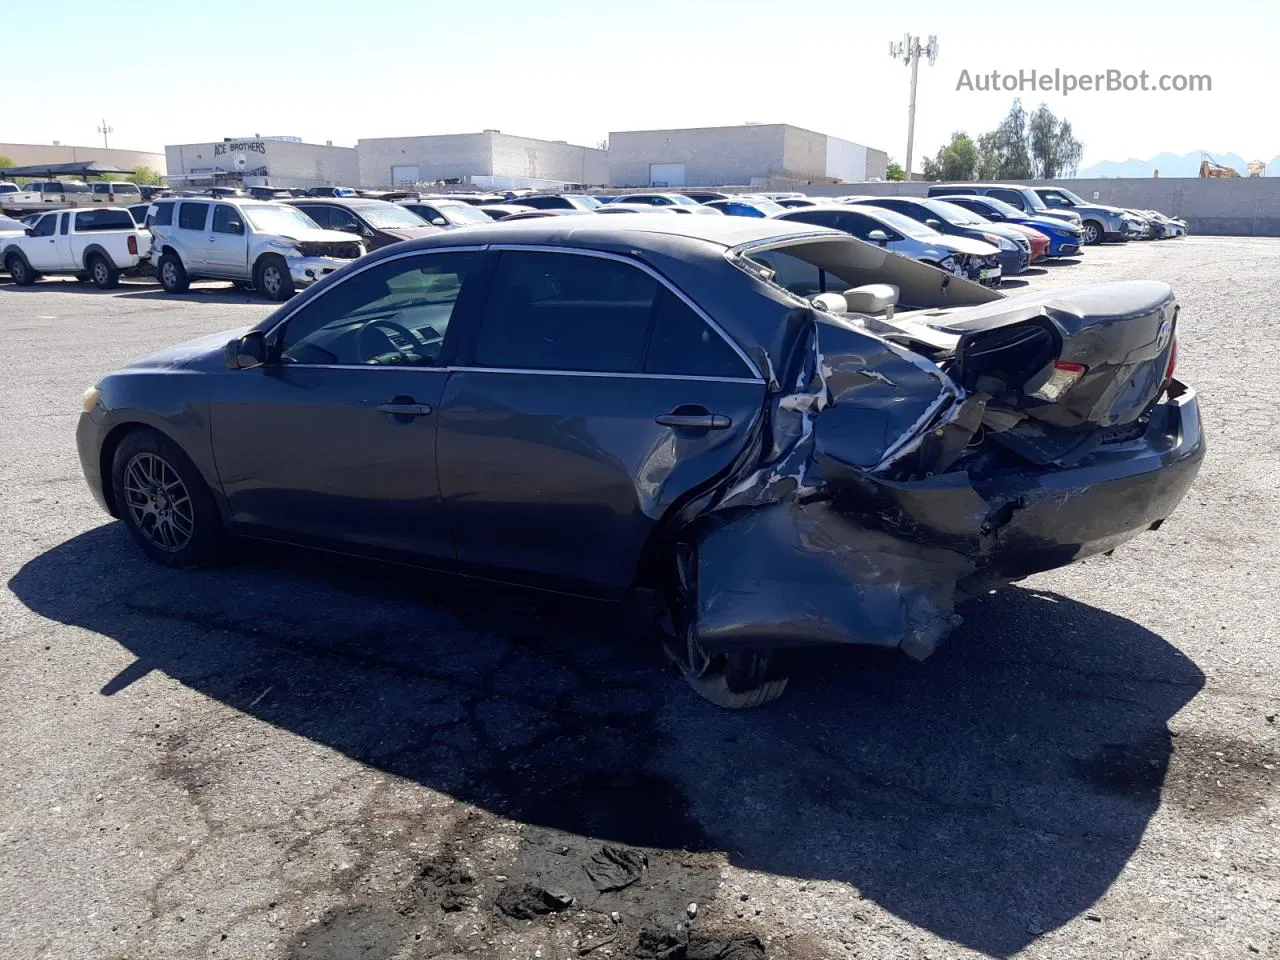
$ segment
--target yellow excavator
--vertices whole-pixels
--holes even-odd
[[[1220,164],[1213,160],[1208,154],[1204,152],[1199,170],[1199,178],[1237,178],[1241,175],[1232,167]]]

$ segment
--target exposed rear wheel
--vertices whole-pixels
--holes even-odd
[[[111,289],[119,285],[119,270],[103,256],[95,253],[90,259],[88,265],[90,278],[96,287],[100,289]]]
[[[1081,238],[1083,243],[1089,245],[1100,243],[1103,236],[1103,231],[1101,226],[1097,221],[1087,220],[1083,222],[1081,229]]]
[[[669,596],[672,633],[664,639],[664,652],[693,690],[709,702],[726,709],[747,709],[764,705],[780,697],[785,690],[789,679],[782,669],[780,654],[772,650],[743,650],[725,654],[709,654],[701,647],[696,635],[696,555],[692,546],[680,543],[676,549],[674,579]]]
[[[152,561],[174,567],[194,567],[213,563],[221,557],[224,543],[222,526],[211,492],[197,468],[178,446],[158,432],[146,427],[128,434],[114,451],[112,467],[113,494],[117,510],[137,544]]]
[[[185,293],[189,288],[189,277],[180,259],[172,253],[164,253],[157,264],[157,274],[163,288],[167,293],[174,294]]]

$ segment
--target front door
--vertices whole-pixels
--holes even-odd
[[[22,247],[32,268],[37,271],[44,270],[54,270],[59,267],[57,227],[59,214],[51,213],[45,215],[35,223],[32,237],[24,242]]]
[[[479,252],[411,253],[356,272],[305,305],[272,334],[269,363],[256,369],[228,371],[216,377],[211,407],[211,429],[218,472],[234,520],[243,530],[307,542],[336,545],[382,555],[453,561],[453,540],[441,513],[436,446],[438,413],[448,374],[441,357],[451,318]]]
[[[249,275],[246,229],[241,212],[231,204],[219,203],[214,206],[206,248],[205,266],[210,274],[247,279]]]
[[[551,252],[510,249],[499,252],[478,327],[460,338],[459,357],[441,400],[437,439],[441,491],[463,568],[592,594],[616,595],[630,586],[647,539],[676,500],[725,471],[747,443],[762,414],[765,386],[743,354],[679,295],[637,264],[582,251]]]

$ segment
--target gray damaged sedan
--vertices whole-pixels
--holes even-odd
[[[781,650],[807,644],[868,644],[926,657],[957,624],[956,605],[971,596],[1112,548],[1164,522],[1191,486],[1205,451],[1195,393],[1174,378],[1178,305],[1164,283],[1126,282],[1010,298],[838,232],[775,220],[637,215],[495,223],[393,246],[344,267],[251,328],[169,349],[108,376],[86,393],[76,440],[90,489],[153,561],[186,568],[215,561],[230,537],[271,538],[611,599],[639,591],[664,601],[665,651],[696,691],[723,707],[754,706],[779,696],[787,680]]]

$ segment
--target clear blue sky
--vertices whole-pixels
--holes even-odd
[[[165,144],[264,134],[351,145],[360,137],[466,132],[492,127],[516,134],[594,144],[611,130],[785,121],[904,155],[909,70],[888,57],[888,43],[908,32],[939,35],[941,52],[935,67],[921,66],[916,156],[933,152],[958,128],[976,134],[996,125],[1015,94],[956,91],[960,72],[1031,69],[1088,72],[1112,69],[1212,74],[1212,93],[1022,94],[1028,108],[1042,101],[1072,122],[1088,163],[1203,148],[1267,160],[1280,153],[1274,96],[1280,91],[1280,59],[1268,46],[1280,33],[1280,7],[1260,0],[1169,1],[1156,5],[1110,2],[979,4],[919,0],[909,3],[838,0],[645,0],[641,2],[472,0],[312,0],[308,2],[145,0],[110,6],[98,0],[2,0],[0,21],[20,39],[7,43],[0,141],[97,144],[103,118],[113,127],[112,146],[156,150]]]

